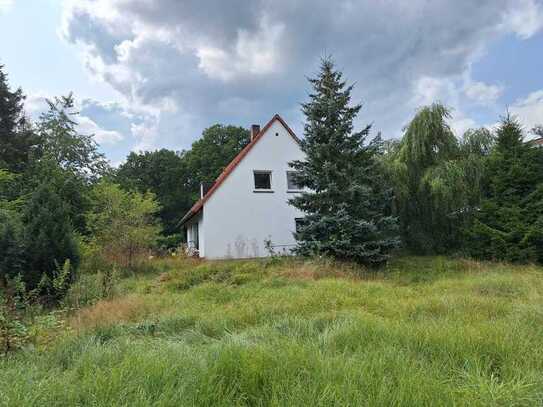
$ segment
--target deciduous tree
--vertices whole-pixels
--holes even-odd
[[[446,252],[459,248],[461,231],[479,203],[484,179],[484,157],[488,155],[493,140],[489,132],[483,129],[468,131],[460,142],[455,136],[447,122],[450,117],[450,112],[444,105],[436,104],[421,108],[407,127],[400,143],[388,156],[388,166],[395,184],[395,209],[400,219],[402,238],[405,246],[417,253],[425,254]]]
[[[160,231],[155,215],[160,208],[153,194],[148,192],[144,193],[125,191],[118,185],[102,181],[94,187],[92,195],[93,203],[91,211],[87,214],[88,224],[92,234],[91,244],[95,245],[103,257],[111,263],[124,268],[133,268],[155,245]]]

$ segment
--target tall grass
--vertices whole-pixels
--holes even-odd
[[[251,406],[270,405],[333,405],[530,406],[543,404],[543,276],[541,268],[481,263],[443,258],[401,258],[376,275],[352,266],[287,260],[276,263],[255,261],[235,262],[182,262],[158,259],[153,272],[121,281],[125,295],[102,301],[77,313],[70,321],[73,332],[47,351],[26,350],[0,362],[0,402],[8,406],[49,405],[142,405],[174,406],[183,405]]]

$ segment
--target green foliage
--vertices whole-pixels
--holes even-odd
[[[240,127],[216,124],[203,131],[201,138],[193,143],[191,149],[185,153],[184,160],[186,162],[189,188],[192,194],[191,198],[193,201],[199,198],[200,182],[213,182],[233,158],[249,143],[250,139],[248,130]]]
[[[118,294],[119,289],[120,273],[115,267],[105,267],[103,271],[99,271],[93,274],[86,273],[82,273],[75,282],[71,284],[62,302],[62,306],[67,309],[74,310],[80,309],[86,306],[90,306],[103,299],[109,299]]]
[[[461,234],[462,226],[468,223],[480,200],[484,179],[484,160],[491,148],[493,141],[492,135],[485,129],[467,131],[462,140],[458,141],[447,123],[451,112],[439,103],[420,109],[408,126],[400,143],[388,152],[387,157],[388,168],[395,185],[395,208],[400,220],[403,243],[410,249],[418,253],[440,253],[457,249],[461,243]]]
[[[5,355],[23,347],[29,338],[28,327],[24,320],[24,314],[27,309],[31,307],[31,300],[34,300],[36,292],[27,292],[26,287],[19,274],[12,278],[5,278],[5,283],[0,291],[0,351]]]
[[[88,232],[86,228],[84,213],[90,209],[89,192],[91,184],[110,170],[103,154],[98,151],[98,147],[92,135],[83,135],[78,132],[77,121],[79,113],[75,111],[73,95],[47,100],[49,110],[41,115],[36,127],[40,137],[40,157],[31,161],[24,175],[22,182],[25,193],[29,195],[44,183],[50,185],[63,202],[73,227],[79,233],[84,234]]]
[[[38,140],[25,116],[23,103],[25,98],[21,89],[11,91],[7,81],[7,76],[3,71],[3,65],[0,65],[0,169],[5,169],[15,172],[23,172],[28,161],[36,148]]]
[[[246,262],[232,261],[221,261],[221,262],[197,264],[189,262],[163,276],[163,283],[166,288],[173,291],[186,290],[192,287],[209,282],[221,283],[236,286],[259,280],[267,274],[267,270],[262,267],[262,264]]]
[[[379,137],[367,142],[370,126],[358,132],[353,132],[353,121],[360,109],[360,105],[350,106],[350,97],[352,86],[345,86],[341,73],[335,70],[331,60],[324,59],[318,77],[310,80],[313,90],[309,102],[301,106],[306,119],[301,147],[306,155],[306,161],[296,161],[290,164],[297,172],[297,183],[311,191],[304,192],[290,200],[291,204],[306,213],[303,226],[295,235],[298,242],[296,253],[306,256],[321,255],[372,265],[379,265],[387,260],[392,249],[398,246],[397,221],[390,214],[392,192],[388,185],[380,157],[384,148]]]
[[[20,212],[25,202],[25,197],[22,193],[22,178],[21,174],[16,174],[0,169],[0,210],[5,210],[13,212]]]
[[[102,257],[111,263],[123,268],[133,268],[144,258],[149,255],[150,250],[155,247],[160,230],[154,215],[160,210],[153,193],[126,192],[117,185],[102,181],[93,188],[92,197],[93,204],[92,209],[87,215],[88,224],[91,231],[91,243],[97,247]]]
[[[110,405],[301,406],[531,406],[539,404],[543,390],[541,312],[543,285],[540,267],[493,264],[441,257],[403,257],[389,261],[383,273],[360,279],[325,276],[319,279],[309,278],[310,262],[289,263],[263,269],[263,262],[190,262],[209,278],[186,289],[170,289],[193,270],[173,261],[163,277],[142,281],[139,275],[124,280],[135,288],[125,296],[102,302],[73,314],[72,323],[82,323],[78,332],[67,332],[43,350],[31,348],[13,357],[0,358],[0,404],[20,406],[67,405]],[[244,268],[254,278],[245,284],[234,285],[229,278],[218,278],[222,272],[241,273]],[[141,290],[145,283],[151,290]]]
[[[543,202],[543,151],[524,142],[521,125],[512,117],[505,117],[497,131],[496,146],[489,157],[486,170],[488,179],[484,198],[473,225],[468,230],[467,248],[474,257],[518,262],[535,261],[543,262]]]
[[[0,286],[5,285],[8,277],[13,277],[22,271],[24,267],[24,247],[22,235],[22,226],[16,213],[0,209]]]
[[[109,168],[104,156],[99,151],[92,135],[84,135],[79,133],[77,129],[77,117],[79,113],[74,110],[74,96],[70,94],[66,96],[57,97],[52,100],[47,100],[49,110],[41,115],[37,128],[41,139],[44,158],[51,160],[61,168],[69,171],[84,179],[94,179],[106,173]]]
[[[119,167],[115,179],[123,188],[141,193],[152,192],[155,196],[160,205],[160,209],[157,213],[163,225],[163,233],[168,236],[179,232],[179,223],[180,219],[192,204],[193,192],[188,185],[189,170],[182,155],[165,149],[152,152],[130,153],[127,158],[126,162]]]
[[[28,339],[28,328],[19,316],[19,315],[12,300],[4,293],[0,293],[0,352],[2,352],[4,356],[13,351],[22,348]]]
[[[23,276],[28,285],[32,288],[36,287],[44,275],[49,281],[55,278],[59,265],[64,265],[68,259],[71,265],[71,278],[73,278],[79,264],[79,250],[70,221],[68,211],[65,204],[49,185],[43,183],[32,195],[24,211],[23,218],[25,226],[24,230],[25,266]]]
[[[50,159],[42,159],[31,164],[22,181],[25,183],[24,188],[27,196],[26,199],[43,184],[49,185],[59,197],[62,201],[71,223],[75,231],[80,234],[88,234],[87,230],[85,214],[90,208],[90,190],[92,185],[87,182],[87,180],[71,170],[62,168],[57,163]]]

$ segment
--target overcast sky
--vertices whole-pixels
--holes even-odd
[[[364,105],[358,119],[358,126],[370,123],[387,138],[400,137],[404,126],[419,106],[438,100],[454,108],[452,124],[459,136],[467,128],[494,124],[507,108],[528,128],[543,121],[543,0],[249,0],[104,0],[88,1],[34,0],[0,0],[0,63],[4,64],[12,85],[22,87],[28,97],[27,110],[34,116],[44,107],[43,98],[74,91],[82,114],[81,130],[94,134],[102,149],[115,165],[131,151],[150,150],[163,147],[179,150],[189,147],[205,127],[215,123],[233,124],[248,127],[253,123],[264,123],[278,112],[300,134],[303,122],[299,104],[307,100],[308,84],[305,78],[316,74],[321,56],[331,54],[349,82],[355,82],[354,101]]]

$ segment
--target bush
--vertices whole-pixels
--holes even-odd
[[[70,275],[66,278],[72,282],[80,260],[79,248],[72,229],[68,212],[64,203],[49,185],[42,185],[33,193],[25,210],[23,219],[25,224],[24,239],[26,266],[23,276],[30,289],[37,287],[43,276],[50,280],[54,279],[60,265],[64,265],[68,259],[70,266]]]
[[[5,285],[8,277],[13,277],[23,270],[23,254],[24,252],[21,231],[21,225],[14,213],[0,209],[0,253],[2,254],[0,257],[0,285]]]
[[[69,309],[77,309],[94,304],[100,300],[114,297],[118,292],[119,272],[114,268],[106,268],[105,271],[100,271],[93,274],[81,274],[77,281],[70,287],[63,301],[63,305]]]
[[[90,244],[95,248],[97,254],[108,263],[123,269],[132,269],[149,256],[151,250],[155,248],[160,230],[154,216],[159,207],[153,195],[123,191],[118,185],[102,182],[94,187],[93,194],[93,209],[87,216],[88,226],[92,233]]]

